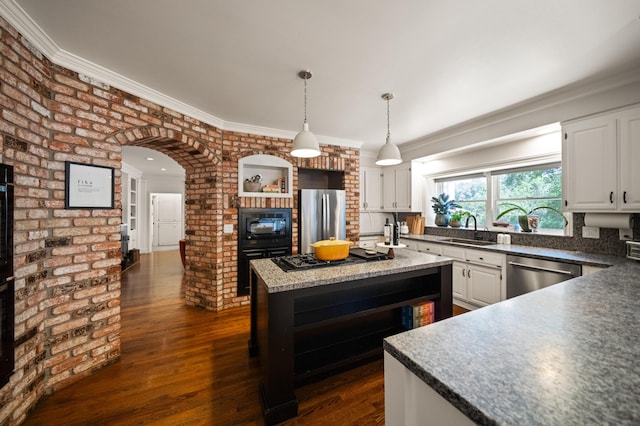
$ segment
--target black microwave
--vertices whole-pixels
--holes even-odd
[[[292,239],[291,209],[240,209],[239,214],[239,239],[242,245],[252,242],[281,242],[285,243]]]

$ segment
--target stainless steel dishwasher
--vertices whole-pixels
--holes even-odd
[[[580,265],[572,264],[556,261],[544,260],[519,256],[507,255],[507,298],[510,298],[565,281],[575,277],[581,276],[582,270]]]

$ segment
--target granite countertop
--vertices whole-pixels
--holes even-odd
[[[388,275],[431,268],[451,264],[453,260],[445,257],[415,252],[410,250],[394,249],[395,258],[387,260],[366,262],[341,266],[336,266],[300,271],[285,272],[270,259],[258,259],[250,261],[251,268],[260,276],[265,283],[269,293],[274,293],[356,280],[376,276]]]
[[[640,292],[640,263],[626,261],[607,269],[558,284],[385,339],[384,349],[477,424],[575,425],[594,424],[640,424]]]
[[[607,267],[625,262],[626,258],[575,251],[571,251],[530,246],[505,244],[494,244],[478,246],[474,245],[467,245],[446,241],[450,237],[446,237],[430,235],[424,235],[411,234],[407,235],[402,235],[401,238],[412,240],[444,244],[472,249],[492,251],[512,255],[518,255],[535,258],[553,260],[558,260],[571,263],[594,266]]]

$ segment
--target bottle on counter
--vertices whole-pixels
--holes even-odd
[[[397,246],[399,242],[400,228],[398,221],[397,223],[396,221],[393,227],[393,242],[392,242],[394,246]]]
[[[384,226],[384,242],[386,245],[390,245],[392,240],[392,226],[390,223],[388,218],[386,218],[386,222]]]

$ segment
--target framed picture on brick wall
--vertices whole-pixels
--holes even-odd
[[[114,169],[110,167],[90,165],[68,161],[65,161],[65,209],[114,209]]]

